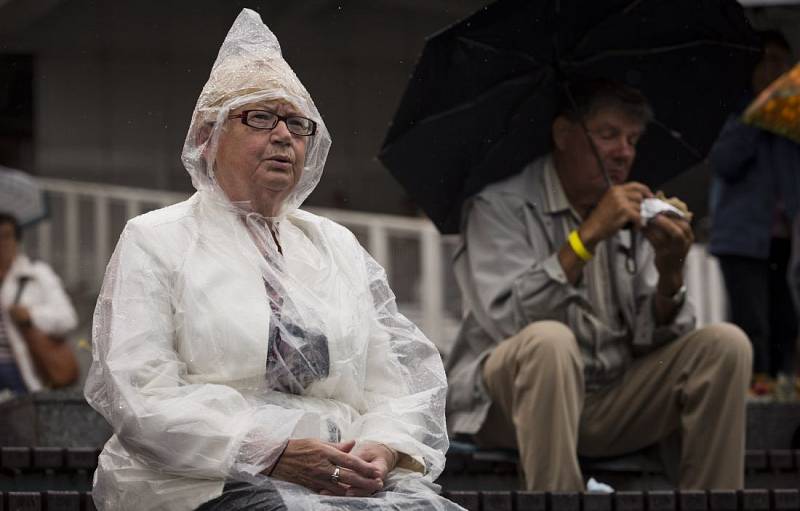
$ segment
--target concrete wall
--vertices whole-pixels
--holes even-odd
[[[257,10],[281,41],[284,55],[311,93],[332,134],[334,143],[322,182],[310,199],[309,204],[395,213],[414,213],[400,187],[375,159],[388,124],[393,115],[426,36],[482,6],[484,0],[342,1],[315,0],[300,2],[207,0],[175,1],[51,0],[49,9],[20,17],[20,24],[0,23],[0,52],[34,55],[35,107],[32,172],[40,175],[173,190],[190,190],[190,182],[178,159],[192,110],[221,42],[235,17],[244,5]],[[0,18],[14,8],[23,9],[25,0],[0,1]]]
[[[256,9],[279,38],[285,56],[313,96],[334,138],[323,181],[307,202],[312,205],[401,214],[417,213],[400,187],[375,158],[426,36],[480,8],[490,0],[313,0],[295,1],[255,0],[248,2],[229,0],[0,0],[0,54],[31,54],[34,58],[35,117],[33,138],[5,141],[0,136],[0,158],[9,144],[18,144],[16,159],[30,171],[40,175],[190,192],[191,186],[179,158],[191,111],[220,45],[233,19],[244,5]],[[755,8],[749,12],[756,28],[782,28],[798,50],[800,42],[800,7]],[[700,166],[664,186],[670,193],[684,196],[699,218],[705,215],[709,170]]]

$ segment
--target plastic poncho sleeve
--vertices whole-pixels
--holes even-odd
[[[434,479],[443,471],[448,442],[444,414],[447,384],[440,355],[435,347],[415,325],[397,311],[394,295],[388,285],[384,269],[362,248],[361,251],[366,265],[370,291],[376,314],[376,319],[368,350],[365,390],[366,410],[356,422],[356,438],[360,441],[371,441],[383,443],[421,463],[429,478]],[[417,465],[412,462],[405,465]]]
[[[173,301],[174,269],[179,263],[165,261],[166,248],[176,240],[157,240],[152,230],[143,230],[132,221],[126,227],[109,264],[95,313],[93,329],[93,361],[86,387],[86,400],[110,422],[119,441],[134,458],[152,468],[168,473],[199,478],[225,478],[236,472],[257,473],[272,465],[277,459],[296,425],[303,419],[304,411],[289,410],[273,405],[252,405],[235,389],[226,385],[187,382],[187,367],[176,352],[176,307]]]

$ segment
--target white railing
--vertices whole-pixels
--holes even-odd
[[[187,198],[186,194],[73,181],[39,178],[39,182],[49,196],[50,216],[35,227],[35,253],[38,257],[55,265],[60,271],[62,278],[68,287],[99,287],[114,244],[126,221],[146,211],[173,204]],[[122,210],[115,222],[112,213],[113,206],[120,206]],[[57,237],[53,229],[59,229],[62,235]],[[54,240],[60,240],[60,246],[53,247]],[[89,211],[82,211],[82,204],[88,206]]]
[[[60,274],[68,288],[91,293],[98,290],[114,244],[127,219],[148,211],[187,199],[188,194],[45,178],[39,178],[40,185],[48,192],[52,210],[48,219],[38,224],[26,242],[26,251],[52,264]],[[449,255],[457,242],[457,236],[441,236],[431,222],[425,219],[330,209],[311,209],[316,213],[332,219],[350,228],[373,256],[387,271],[392,286],[398,294],[401,309],[418,322],[423,331],[443,348],[452,340],[458,321],[460,304],[449,262]],[[722,320],[725,316],[724,294],[719,270],[715,259],[707,254],[704,246],[696,244],[688,257],[687,284],[690,299],[696,304],[699,324],[705,324]]]

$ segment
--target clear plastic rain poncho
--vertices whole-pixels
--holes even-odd
[[[111,423],[114,433],[100,456],[93,494],[98,509],[190,510],[213,498],[237,497],[236,483],[273,485],[290,509],[446,509],[458,507],[435,495],[433,481],[442,470],[448,442],[444,420],[445,377],[437,349],[418,329],[398,312],[383,269],[364,251],[350,232],[333,222],[297,209],[319,181],[331,141],[323,120],[304,87],[281,56],[279,43],[255,12],[244,9],[231,28],[196,105],[182,156],[197,192],[185,202],[137,217],[127,224],[109,264],[95,312],[93,330],[93,362],[84,391],[89,403]],[[277,213],[266,219],[250,200],[229,200],[215,173],[221,132],[241,119],[228,119],[231,110],[280,99],[317,123],[317,132],[308,139],[302,176]],[[365,498],[322,496],[304,487],[264,476],[277,461],[290,438],[384,443],[412,461],[391,472],[381,493]]]

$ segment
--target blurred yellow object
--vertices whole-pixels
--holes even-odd
[[[800,143],[800,64],[796,64],[791,70],[781,76],[771,84],[752,102],[743,115],[743,122],[764,129],[788,138]]]
[[[77,344],[77,345],[79,349],[83,349],[91,351],[91,346],[89,342],[84,338],[80,338]]]

